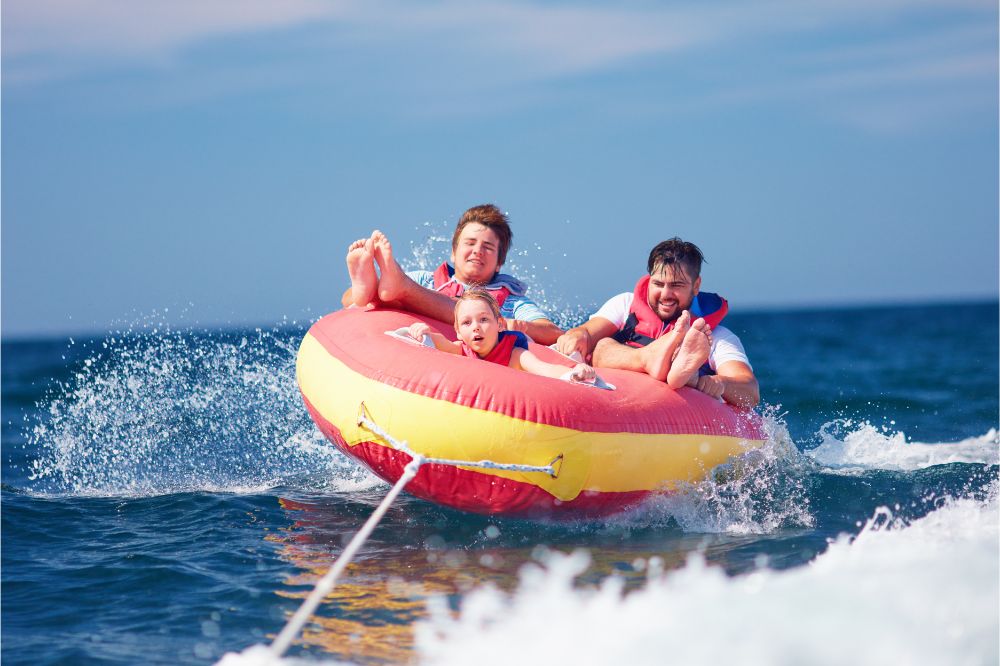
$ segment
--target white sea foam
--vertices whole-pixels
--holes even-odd
[[[782,528],[813,526],[814,519],[810,512],[806,482],[809,469],[790,437],[786,425],[775,415],[769,412],[764,418],[766,441],[764,445],[714,469],[700,482],[682,485],[670,494],[653,497],[636,510],[611,520],[636,524],[662,524],[675,521],[685,532],[722,534],[766,534]]]
[[[273,655],[268,646],[257,644],[245,649],[239,653],[227,653],[217,662],[217,666],[351,666],[347,663],[328,659],[319,661],[311,659],[300,659],[292,657],[277,658]]]
[[[911,525],[902,525],[882,508],[856,538],[841,537],[808,566],[784,571],[761,569],[732,579],[695,556],[681,570],[651,575],[643,588],[625,595],[621,579],[610,577],[599,588],[574,588],[574,578],[587,568],[588,557],[583,551],[569,556],[554,554],[544,567],[533,565],[523,569],[519,588],[511,595],[486,586],[466,596],[456,617],[440,599],[433,607],[431,619],[416,627],[420,663],[434,666],[519,663],[644,664],[844,664],[984,664],[997,662],[999,613],[998,512],[995,484],[988,501],[954,500]]]
[[[820,429],[821,445],[806,452],[809,457],[821,465],[831,470],[846,471],[860,471],[874,469],[909,471],[940,465],[955,463],[997,464],[1000,459],[1000,440],[996,429],[989,430],[986,434],[951,443],[930,443],[908,442],[904,432],[893,431],[885,426],[877,427],[868,422],[845,419],[827,423]]]

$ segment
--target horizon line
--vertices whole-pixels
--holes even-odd
[[[284,317],[280,320],[269,322],[247,320],[243,322],[219,321],[208,323],[163,322],[155,324],[127,324],[118,326],[112,325],[103,330],[82,328],[59,331],[23,331],[8,335],[2,332],[2,323],[0,323],[0,344],[14,344],[48,342],[78,338],[87,341],[118,335],[129,335],[156,329],[166,329],[173,333],[207,332],[220,333],[237,333],[255,330],[270,331],[302,326],[306,328],[328,312],[313,318],[309,318],[309,324],[299,322],[307,317]],[[964,295],[934,299],[914,298],[879,299],[847,301],[799,301],[782,304],[774,303],[759,303],[739,306],[733,313],[739,316],[745,315],[783,313],[818,312],[829,310],[865,310],[883,307],[903,308],[926,307],[938,304],[1000,305],[1000,293],[989,295]]]

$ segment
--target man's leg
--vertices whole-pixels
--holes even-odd
[[[386,236],[379,231],[375,231],[372,236],[375,260],[378,264],[381,274],[377,287],[379,300],[386,306],[403,309],[448,323],[454,322],[454,312],[455,300],[450,297],[419,285],[403,271],[393,256],[391,244]]]
[[[667,383],[671,388],[676,389],[685,386],[692,377],[696,376],[700,367],[708,360],[712,344],[710,327],[703,319],[699,318],[692,323],[690,328],[685,335],[670,366],[667,376]]]
[[[610,338],[600,340],[594,350],[592,359],[594,367],[606,367],[623,369],[646,373],[660,381],[665,381],[671,366],[671,362],[690,326],[690,314],[686,311],[679,317],[672,330],[644,347],[635,348],[622,344]]]

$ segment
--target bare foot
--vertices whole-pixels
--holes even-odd
[[[665,334],[648,345],[642,348],[643,362],[647,374],[662,382],[666,380],[671,366],[671,362],[690,327],[690,313],[685,310],[676,321],[672,329]]]
[[[363,307],[372,302],[375,298],[378,285],[378,278],[373,260],[373,247],[371,239],[359,239],[349,246],[346,260],[351,281],[351,301],[355,306]]]
[[[671,332],[679,332],[682,338],[687,333],[691,326],[691,315],[688,310],[684,310],[675,322]]]
[[[395,302],[401,300],[406,287],[406,275],[393,256],[392,246],[387,237],[380,231],[376,230],[371,237],[374,247],[374,253],[381,275],[378,285],[378,295],[380,300],[384,302]]]
[[[685,386],[690,379],[708,359],[712,344],[710,328],[704,320],[700,318],[693,322],[684,337],[671,364],[667,377],[667,382],[670,388],[677,389]]]

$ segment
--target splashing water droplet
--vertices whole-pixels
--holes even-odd
[[[128,333],[103,340],[104,354],[86,359],[72,380],[51,390],[38,405],[43,416],[29,426],[27,438],[41,453],[31,464],[32,490],[44,493],[113,496],[151,495],[191,491],[246,491],[281,485],[327,486],[332,478],[356,484],[372,476],[326,443],[311,421],[301,401],[293,369],[300,332],[258,331],[252,335],[185,332],[160,333],[153,332]]]

